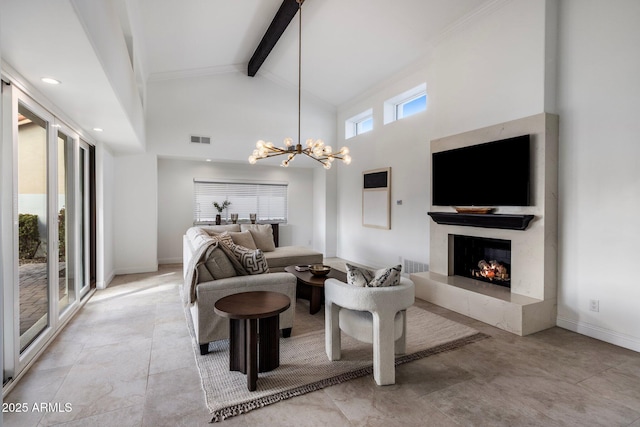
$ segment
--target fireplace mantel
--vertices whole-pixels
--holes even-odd
[[[454,225],[488,228],[520,230],[525,230],[535,215],[498,214],[469,214],[446,212],[427,212],[436,223],[444,225]]]

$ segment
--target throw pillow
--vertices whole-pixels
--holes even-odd
[[[402,265],[397,265],[393,267],[385,268],[374,271],[364,268],[354,266],[347,263],[346,265],[347,271],[347,283],[350,284],[361,287],[380,287],[395,286],[400,283]]]
[[[374,276],[370,270],[362,268],[346,263],[347,275],[347,283],[353,285],[361,287],[366,287],[370,281]]]
[[[237,258],[245,269],[250,275],[269,273],[269,268],[263,252],[259,249],[251,250],[235,244],[233,251]]]
[[[235,244],[232,239],[228,232],[224,232],[216,235],[215,238],[222,243],[226,244],[227,246],[231,247]]]
[[[242,231],[249,231],[251,234],[257,248],[265,252],[275,251],[275,246],[273,234],[273,227],[269,224],[241,224]]]
[[[228,234],[236,245],[242,246],[249,249],[254,249],[252,250],[258,249],[250,232],[248,231],[243,231],[241,232],[228,232]]]
[[[374,277],[368,284],[369,287],[382,287],[395,286],[400,283],[401,273],[402,266],[400,264],[393,267],[386,268],[375,271]]]
[[[226,232],[216,237],[220,242],[227,247],[229,252],[235,256],[236,260],[242,267],[244,271],[240,274],[248,274],[252,275],[257,274],[269,273],[269,268],[263,252],[259,249],[252,250],[237,244],[233,242],[231,238]]]

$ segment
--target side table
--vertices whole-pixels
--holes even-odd
[[[258,372],[267,372],[279,367],[279,314],[289,308],[290,300],[288,296],[277,292],[263,291],[254,291],[230,295],[222,298],[214,304],[214,311],[219,315],[230,319],[229,366],[231,371],[238,371],[247,375],[247,386],[249,391],[256,391]]]

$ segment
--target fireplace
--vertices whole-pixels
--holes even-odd
[[[477,237],[460,235],[453,235],[453,274],[471,278],[510,288],[511,279],[511,241],[498,239]]]

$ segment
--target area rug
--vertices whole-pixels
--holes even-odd
[[[258,374],[257,391],[249,392],[247,388],[247,380],[244,374],[229,371],[229,340],[222,340],[209,344],[210,354],[200,355],[199,347],[195,341],[192,321],[187,308],[185,312],[192,339],[194,353],[204,392],[206,404],[213,416],[211,422],[216,422],[287,399],[298,396],[353,379],[373,374],[371,345],[357,341],[343,333],[341,360],[332,362],[328,360],[325,352],[324,329],[280,340],[280,366],[273,371]],[[402,364],[443,352],[453,350],[488,337],[474,329],[413,306],[407,310],[407,354],[396,356],[396,366]]]

